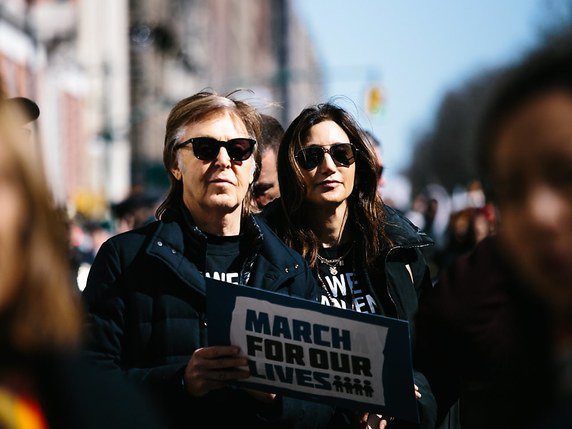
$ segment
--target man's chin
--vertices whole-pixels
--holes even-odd
[[[235,211],[240,208],[240,204],[238,203],[236,198],[232,198],[228,196],[222,195],[217,195],[212,197],[208,200],[206,205],[210,210],[223,212],[227,213],[231,213]]]

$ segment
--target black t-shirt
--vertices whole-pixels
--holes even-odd
[[[352,309],[358,312],[377,314],[383,314],[383,311],[379,304],[370,290],[364,290],[364,288],[360,283],[358,277],[355,273],[354,254],[354,243],[348,243],[335,248],[322,248],[319,252],[319,257],[317,261],[317,272],[318,282],[325,292],[321,300],[322,304],[329,305],[345,309]]]
[[[205,277],[236,284],[239,284],[239,275],[243,258],[241,257],[240,242],[240,236],[216,236],[207,234],[208,238],[204,272],[203,273]]]

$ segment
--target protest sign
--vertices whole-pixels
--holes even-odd
[[[248,379],[237,381],[237,385],[268,392],[281,393],[291,396],[395,417],[417,423],[419,418],[414,393],[408,322],[391,318],[330,307],[314,302],[245,286],[236,285],[207,278],[207,312],[209,345],[235,345],[241,347],[241,355],[248,357],[251,375]]]

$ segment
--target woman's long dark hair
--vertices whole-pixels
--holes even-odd
[[[333,103],[323,103],[306,108],[296,117],[287,129],[279,149],[277,163],[278,175],[281,197],[281,209],[272,214],[270,220],[279,235],[290,246],[300,253],[314,266],[321,244],[307,222],[307,212],[305,208],[306,189],[304,183],[302,172],[294,156],[308,140],[311,127],[325,121],[332,121],[339,125],[349,137],[350,141],[357,149],[355,181],[354,189],[348,200],[348,221],[345,225],[351,225],[355,233],[359,235],[358,241],[363,243],[367,264],[371,264],[382,251],[384,244],[391,243],[384,231],[385,216],[382,201],[377,189],[378,169],[376,152],[367,136],[348,112]]]

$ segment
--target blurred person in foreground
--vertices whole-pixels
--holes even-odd
[[[144,397],[124,383],[109,377],[104,377],[81,359],[80,348],[82,337],[82,311],[78,293],[72,285],[69,273],[67,234],[62,216],[56,209],[37,158],[30,155],[31,149],[20,127],[23,122],[13,119],[22,112],[15,112],[10,106],[3,104],[0,108],[0,205],[4,211],[0,231],[0,427],[14,429],[77,428],[161,428]],[[129,406],[139,410],[134,414]]]
[[[108,369],[123,372],[128,378],[142,383],[154,392],[172,421],[172,428],[204,427],[219,428],[233,426],[249,428],[303,428],[317,427],[320,405],[278,395],[238,388],[229,382],[248,378],[247,360],[236,346],[207,346],[206,296],[205,277],[211,278],[313,300],[317,300],[317,288],[307,264],[301,256],[289,248],[259,219],[251,214],[251,185],[255,179],[258,167],[257,142],[260,138],[260,116],[254,108],[230,94],[226,96],[204,91],[179,101],[172,109],[167,120],[164,144],[164,163],[171,185],[166,198],[156,211],[158,220],[138,229],[115,236],[103,245],[91,269],[83,296],[89,312],[92,338],[86,352],[95,362]]]
[[[486,106],[481,120],[479,142],[480,165],[486,187],[499,211],[498,234],[484,239],[470,256],[461,258],[443,277],[420,312],[419,326],[433,331],[418,337],[429,341],[419,348],[424,350],[431,382],[442,413],[459,397],[461,428],[563,428],[572,426],[572,34],[568,33],[550,39],[508,70]]]
[[[10,125],[13,125],[19,134],[19,140],[28,147],[31,156],[38,158],[37,162],[39,167],[43,169],[43,165],[41,165],[41,152],[36,138],[37,120],[40,115],[40,110],[35,101],[25,97],[8,97],[2,96],[3,91],[0,88],[0,108],[3,110]],[[0,87],[2,82],[0,81]]]
[[[31,124],[36,120],[37,120],[40,114],[39,106],[31,99],[24,97],[14,97],[3,99],[0,104],[6,109],[6,112],[10,111],[10,114],[13,118],[16,124],[26,127],[26,129],[31,131]]]
[[[275,199],[279,196],[279,189],[276,162],[278,149],[285,130],[277,119],[269,115],[261,114],[261,140],[259,143],[259,148],[261,160],[261,166],[260,173],[254,184],[252,189],[255,203],[258,210],[262,210],[267,204]]]
[[[572,393],[572,33],[568,32],[548,40],[546,46],[535,52],[513,71],[498,92],[488,111],[483,124],[481,142],[481,157],[484,174],[488,179],[500,212],[499,241],[519,280],[540,298],[539,307],[546,304],[549,311],[550,330],[545,333],[553,342],[552,347],[544,350],[553,365],[548,368],[538,392],[548,404]],[[520,405],[520,411],[530,411]],[[539,407],[539,415],[544,407]]]
[[[423,289],[430,285],[429,271],[420,249],[433,243],[430,239],[394,209],[384,205],[378,192],[379,164],[372,142],[349,113],[333,103],[324,103],[305,108],[287,128],[278,153],[278,173],[281,197],[265,209],[265,216],[281,238],[307,259],[319,284],[322,304],[358,312],[377,314],[412,321],[417,309],[417,300]],[[432,394],[424,376],[414,370],[415,386],[411,385],[419,404],[421,425],[417,426],[385,416],[338,408],[330,421],[330,428],[355,428],[369,426],[374,429],[388,427],[433,427],[435,408]]]

